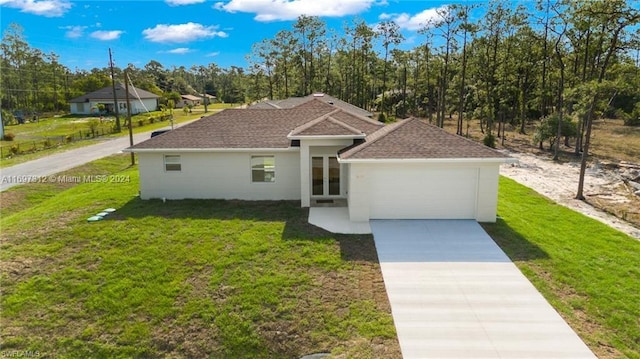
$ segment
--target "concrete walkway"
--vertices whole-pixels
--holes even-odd
[[[402,352],[404,359],[421,358],[596,358],[591,351],[476,222],[469,220],[371,220],[371,226]]]

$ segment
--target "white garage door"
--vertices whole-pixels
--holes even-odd
[[[478,168],[451,168],[426,166],[422,164],[410,164],[408,165],[386,165],[372,168],[369,179],[371,193],[370,202],[370,219],[476,219],[476,208]]]

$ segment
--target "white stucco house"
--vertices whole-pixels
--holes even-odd
[[[496,217],[499,165],[511,159],[490,148],[453,134],[414,118],[403,120],[386,126],[369,118],[318,100],[312,100],[290,109],[228,109],[125,149],[139,154],[140,198],[186,199],[190,198],[258,200],[299,200],[302,207],[310,207],[316,203],[334,200],[347,205],[350,221],[366,221],[370,219],[472,219],[494,223]]]
[[[121,114],[126,114],[127,110],[126,91],[124,84],[116,84],[117,108],[116,108],[114,100],[113,90],[111,86],[95,91],[73,99],[69,101],[71,114],[81,114],[86,115],[99,114],[99,104],[104,105],[105,109],[108,113],[114,113],[117,111]],[[136,114],[144,112],[155,111],[158,109],[158,104],[159,96],[147,91],[131,86],[129,88],[129,99],[131,106],[131,113]]]

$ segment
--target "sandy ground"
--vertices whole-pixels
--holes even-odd
[[[640,230],[629,223],[596,208],[585,202],[574,199],[578,187],[579,169],[579,163],[557,163],[528,153],[508,153],[513,157],[518,159],[519,163],[503,165],[500,170],[501,174],[512,179],[565,206],[613,227],[635,238],[640,239]],[[597,165],[587,169],[584,190],[585,195],[606,193],[609,201],[618,201],[623,202],[628,200],[625,196],[615,194],[614,188],[619,185],[620,180],[614,174],[604,170]]]

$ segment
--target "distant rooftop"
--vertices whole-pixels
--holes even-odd
[[[281,100],[265,100],[248,106],[249,109],[284,109],[293,108],[310,101],[316,99],[324,102],[346,111],[362,116],[369,117],[373,117],[372,113],[334,97],[323,93],[316,93],[303,97],[293,97]]]

